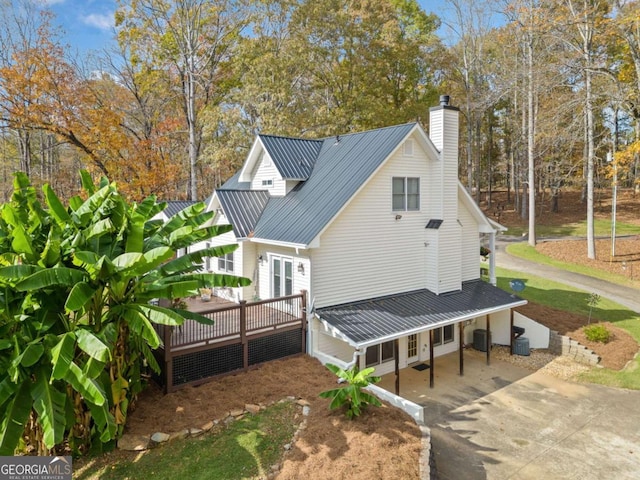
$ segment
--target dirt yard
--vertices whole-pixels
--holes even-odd
[[[329,412],[327,400],[318,398],[319,392],[336,386],[335,378],[315,360],[307,357],[299,357],[269,364],[248,372],[225,377],[196,388],[187,388],[165,396],[156,388],[151,388],[142,395],[129,419],[128,433],[152,434],[157,431],[172,432],[185,428],[201,426],[211,420],[224,418],[230,410],[243,407],[247,403],[267,403],[291,396],[307,399],[312,407],[307,426],[287,456],[277,477],[281,480],[305,479],[418,479],[418,460],[421,446],[420,431],[409,417],[393,407],[373,408],[365,415],[353,421],[346,420],[340,412]],[[616,369],[622,368],[638,350],[638,344],[625,332],[612,325],[607,326],[613,333],[613,339],[608,345],[590,344],[578,329],[587,323],[587,318],[534,304],[519,308],[523,313],[584,343],[601,356],[604,365]],[[570,223],[584,219],[584,205],[579,203],[577,194],[568,193],[560,199],[560,214],[550,214],[547,207],[541,208],[540,222]],[[567,261],[582,262],[581,247],[574,242],[565,241],[540,244],[541,251]],[[625,255],[626,261],[637,264],[637,273],[640,278],[640,237],[616,244],[621,256]],[[619,203],[618,218],[622,221],[638,221],[638,202],[628,197]],[[516,213],[504,207],[498,219],[488,210],[489,215],[507,226],[521,221]],[[601,195],[598,206],[598,216],[610,212],[605,195]],[[118,456],[127,456],[128,452],[113,452],[109,461],[117,461]],[[607,258],[591,266],[606,269]],[[597,250],[608,251],[606,243],[600,243]],[[497,196],[494,208],[501,203]]]

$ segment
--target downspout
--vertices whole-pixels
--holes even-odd
[[[358,356],[362,356],[366,354],[367,347],[366,349],[366,347],[362,350],[358,348],[357,347],[354,351],[352,361],[348,363],[345,370],[347,370],[353,367],[358,361]]]

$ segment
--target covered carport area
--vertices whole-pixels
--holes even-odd
[[[526,304],[525,300],[481,280],[462,282],[461,290],[438,295],[424,289],[327,307],[319,308],[315,311],[316,318],[322,326],[322,333],[339,340],[349,347],[353,353],[352,365],[365,355],[368,348],[394,341],[395,394],[400,396],[400,369],[408,366],[408,354],[401,358],[400,351],[400,340],[405,341],[409,336],[425,332],[429,334],[428,351],[429,386],[433,388],[435,384],[436,366],[435,332],[438,328],[450,326],[458,330],[457,339],[458,367],[460,375],[464,375],[464,327],[466,322],[481,317],[486,319],[486,333],[487,345],[491,345],[491,317],[499,313],[509,312],[511,319],[510,324],[502,327],[509,330],[508,338],[512,338],[511,331],[513,324],[512,308]],[[324,361],[331,361],[331,351],[322,351],[322,345],[316,344],[313,353]],[[486,364],[490,363],[491,348],[486,348]]]

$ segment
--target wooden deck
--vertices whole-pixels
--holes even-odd
[[[299,326],[302,322],[303,305],[291,298],[273,299],[265,301],[239,304],[213,296],[210,301],[203,301],[198,297],[187,299],[187,306],[188,310],[206,317],[214,321],[214,325],[205,325],[193,320],[186,320],[182,326],[173,329],[171,333],[170,350],[175,351],[239,339],[243,335],[254,335],[287,327]],[[246,317],[243,324],[242,316]]]

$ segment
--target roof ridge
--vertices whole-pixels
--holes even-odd
[[[311,142],[321,142],[324,140],[322,139],[307,138],[299,137],[287,136],[283,135],[267,134],[260,133],[257,137],[264,137],[277,138],[291,140],[295,140]]]
[[[355,132],[343,133],[337,134],[338,136],[343,137],[350,136],[359,135],[381,131],[390,129],[394,129],[411,125],[419,125],[419,122],[413,121],[414,122],[409,122],[393,125],[383,127],[373,128],[372,129]],[[337,135],[330,135],[322,138],[323,142],[328,139],[334,139]]]

